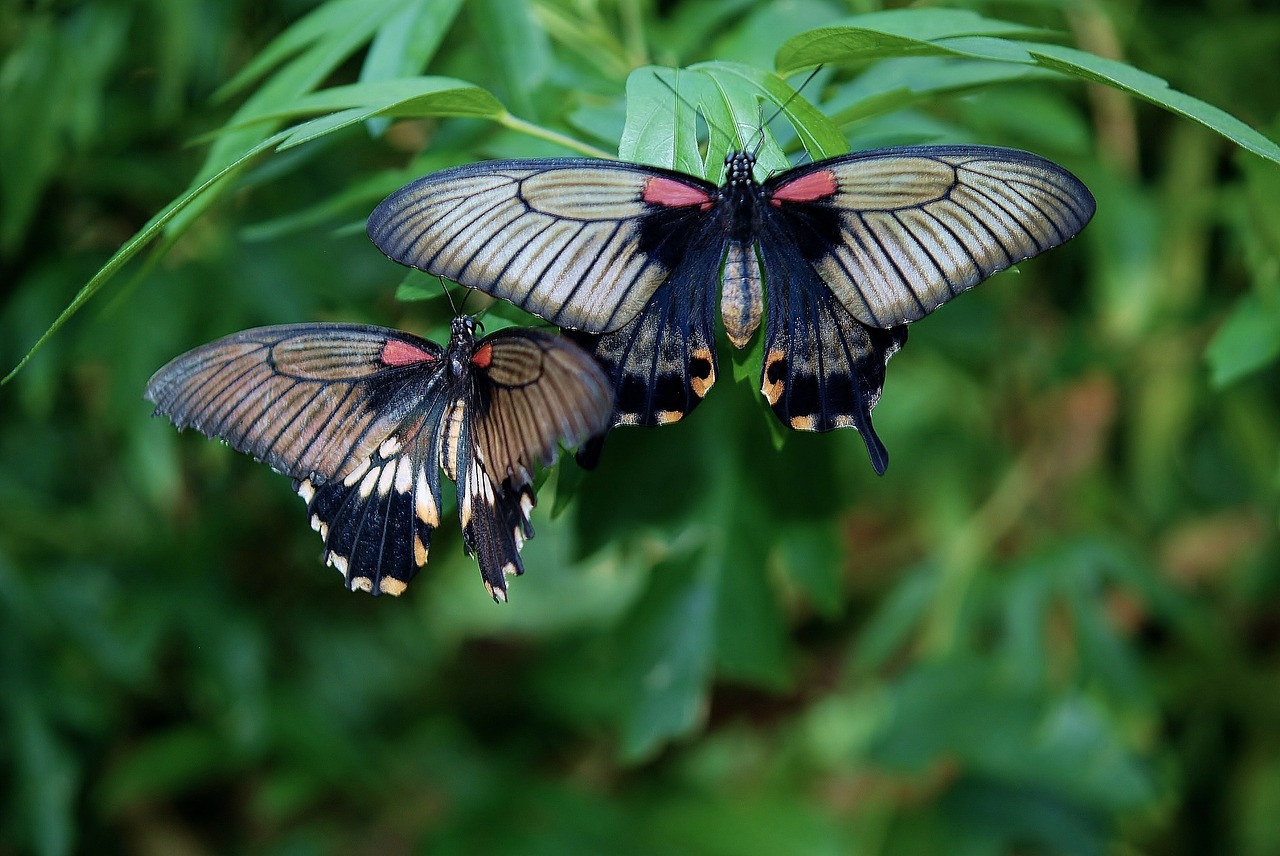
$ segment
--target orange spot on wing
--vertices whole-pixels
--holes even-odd
[[[837,192],[837,183],[834,173],[830,170],[818,170],[786,183],[776,189],[770,200],[771,204],[779,208],[783,202],[811,202],[830,197]]]
[[[398,366],[409,365],[414,363],[435,361],[436,357],[424,350],[416,346],[400,340],[390,339],[385,343],[381,356],[381,360],[385,365]]]
[[[478,367],[482,369],[487,369],[490,365],[492,361],[492,344],[486,343],[476,350],[471,358],[471,362]]]
[[[710,209],[712,202],[710,196],[702,189],[668,178],[655,176],[646,180],[641,197],[646,202],[667,207],[679,207],[698,206],[703,210]]]

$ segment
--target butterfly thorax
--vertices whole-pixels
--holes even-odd
[[[757,200],[760,194],[760,187],[754,177],[755,155],[745,151],[730,152],[725,159],[725,180],[720,190],[720,205],[730,238],[741,243],[752,242],[757,229]]]
[[[467,365],[474,357],[476,349],[476,321],[469,316],[461,315],[453,319],[449,344],[446,353],[446,359],[452,379],[457,382],[467,373]]]

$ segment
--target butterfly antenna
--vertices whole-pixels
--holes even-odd
[[[443,292],[449,303],[454,316],[457,317],[460,313],[460,307],[456,304],[450,291],[449,291],[444,279],[442,276],[437,276]]]
[[[763,144],[765,128],[771,125],[779,116],[783,114],[792,102],[801,96],[803,91],[823,67],[821,65],[816,67],[792,93],[777,108],[766,122],[763,118],[763,102],[760,106],[761,122],[757,130],[759,138],[752,151],[752,155],[758,155],[759,151]]]
[[[722,128],[712,123],[709,118],[705,113],[700,111],[697,105],[691,102],[678,91],[679,73],[680,69],[676,68],[672,70],[676,78],[677,86],[674,86],[655,72],[654,73],[655,78],[663,85],[671,90],[677,102],[685,104],[696,116],[700,114],[710,130],[720,133],[729,138],[729,134]]]

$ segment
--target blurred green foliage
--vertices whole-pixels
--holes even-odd
[[[1262,3],[1008,3],[982,10],[1013,25],[937,8],[871,18],[822,42],[812,32],[879,5],[835,0],[629,2],[404,0],[254,3],[235,0],[2,1],[0,5],[0,361],[13,367],[87,282],[98,292],[0,392],[0,853],[628,853],[1269,854],[1280,852],[1280,508],[1280,170],[1264,156],[1280,130],[1280,18]],[[387,191],[432,168],[484,158],[604,150],[661,162],[663,134],[642,134],[643,98],[659,123],[664,90],[626,79],[634,67],[715,61],[766,88],[816,55],[829,63],[804,94],[821,112],[793,119],[811,152],[833,145],[824,115],[854,148],[900,142],[973,141],[1031,148],[1067,165],[1095,190],[1099,214],[1079,240],[993,280],[917,325],[891,367],[876,418],[893,464],[876,479],[856,434],[783,435],[762,403],[748,356],[724,354],[721,383],[689,420],[669,428],[615,431],[596,473],[563,463],[547,481],[510,606],[494,607],[448,526],[406,597],[373,599],[342,590],[285,479],[223,447],[151,419],[140,393],[149,374],[178,352],[245,326],[315,319],[380,322],[439,337],[449,317],[438,300],[395,300],[435,293],[382,258],[361,233],[364,216]],[[782,119],[772,129],[793,159],[801,145]],[[700,158],[668,140],[668,157]],[[1121,87],[1084,87],[1072,74]]]

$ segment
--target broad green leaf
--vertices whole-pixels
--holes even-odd
[[[704,84],[700,76],[679,70],[647,67],[635,70],[628,76],[626,86],[626,121],[619,145],[620,159],[659,166],[699,176],[705,174],[698,146],[696,109],[687,105],[698,103],[694,92]]]
[[[715,650],[716,576],[718,564],[697,558],[692,564],[686,561],[662,563],[653,569],[649,588],[618,633],[623,645],[622,677],[632,696],[624,717],[621,751],[624,757],[636,760],[650,755],[665,742],[692,729],[704,715]]]
[[[628,116],[618,154],[624,159],[673,168],[715,181],[720,179],[726,153],[748,149],[756,153],[760,170],[766,174],[784,170],[791,166],[771,135],[761,127],[775,109],[781,108],[814,159],[847,152],[847,144],[837,128],[779,77],[741,64],[705,63],[680,71],[646,68],[635,70],[628,81]],[[695,114],[701,115],[709,131],[705,154],[698,155]],[[774,105],[769,114],[764,112],[766,105]]]
[[[1212,385],[1220,389],[1249,374],[1275,362],[1280,353],[1280,308],[1253,292],[1242,296],[1208,344],[1205,354],[1210,369]]]

